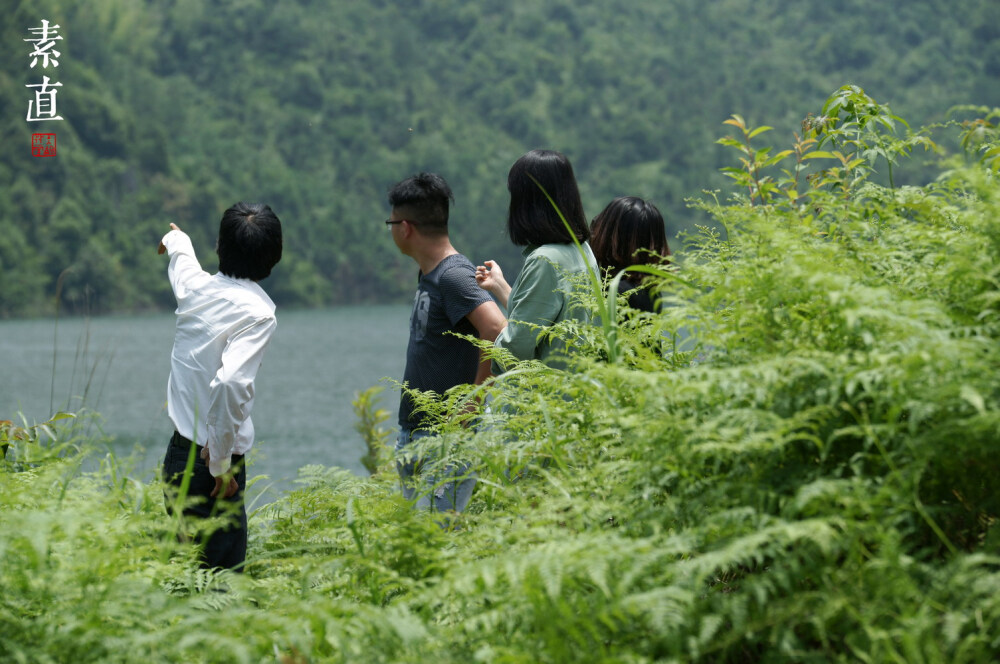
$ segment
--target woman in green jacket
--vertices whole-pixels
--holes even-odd
[[[589,281],[588,270],[599,275],[597,263],[588,243],[590,233],[572,167],[566,156],[554,150],[532,150],[515,162],[508,175],[510,198],[507,230],[512,243],[524,247],[525,263],[512,287],[505,281],[501,268],[495,261],[487,261],[477,268],[476,278],[480,286],[492,294],[507,310],[508,324],[496,339],[495,345],[508,350],[519,360],[538,359],[553,367],[565,366],[566,343],[545,334],[552,325],[569,318],[589,323],[592,315],[588,309],[577,304],[571,295],[581,282]],[[494,362],[493,371],[498,374],[508,369]],[[574,241],[574,237],[582,246],[582,256]]]

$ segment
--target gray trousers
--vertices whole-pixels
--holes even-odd
[[[475,474],[471,473],[469,465],[449,466],[442,472],[434,474],[420,472],[423,459],[413,459],[407,462],[397,462],[396,466],[400,477],[403,495],[407,500],[414,501],[416,509],[435,510],[441,512],[463,512],[470,499],[477,481]],[[429,432],[402,428],[399,434],[395,448],[398,453],[416,440],[430,436]]]

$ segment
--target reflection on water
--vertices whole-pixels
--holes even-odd
[[[300,466],[308,464],[337,465],[364,475],[360,458],[365,452],[365,445],[353,428],[355,420],[350,402],[356,393],[389,378],[401,378],[408,330],[409,306],[389,305],[338,308],[314,311],[278,311],[278,328],[258,375],[254,415],[257,440],[251,462],[251,476],[267,475],[275,482],[268,495],[290,488]],[[16,419],[19,411],[31,423],[46,420],[52,409],[78,411],[83,405],[102,414],[95,427],[111,438],[116,455],[124,456],[136,449],[137,475],[150,474],[159,462],[172,430],[164,405],[174,322],[173,314],[75,319],[17,321],[0,322],[0,353],[4,368],[0,382],[0,419]],[[381,404],[392,414],[386,426],[394,426],[398,392],[387,384]]]

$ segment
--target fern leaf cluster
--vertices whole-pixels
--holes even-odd
[[[360,425],[380,471],[364,479],[338,469],[304,467],[297,490],[253,513],[247,574],[200,572],[163,508],[160,483],[137,481],[110,457],[89,473],[79,469],[85,441],[47,441],[46,431],[6,428],[9,444],[0,480],[0,661],[392,662],[401,661],[521,662],[992,661],[1000,650],[1000,568],[996,479],[1000,472],[1000,192],[989,150],[944,164],[939,180],[923,187],[875,185],[867,176],[889,162],[898,176],[919,136],[857,88],[844,88],[789,151],[754,148],[762,133],[733,120],[745,140],[724,143],[740,150],[739,189],[729,201],[712,194],[696,203],[718,222],[692,237],[672,272],[648,277],[663,308],[655,315],[638,314],[596,287],[578,296],[607,317],[599,326],[567,326],[551,331],[573,344],[574,362],[566,372],[524,362],[485,388],[459,387],[444,395],[414,393],[414,400],[437,423],[438,435],[413,446],[428,472],[471,463],[479,483],[468,511],[442,522],[402,500],[377,416]],[[966,124],[980,145],[996,145],[991,123]],[[798,164],[782,177],[785,158]]]

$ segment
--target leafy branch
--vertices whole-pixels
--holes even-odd
[[[725,167],[720,170],[747,190],[751,205],[797,205],[802,199],[827,188],[838,189],[845,199],[875,171],[876,163],[885,160],[890,191],[895,189],[894,170],[902,157],[909,155],[915,147],[938,151],[938,146],[922,132],[911,132],[905,120],[893,114],[887,104],[879,104],[857,86],[847,84],[826,99],[819,116],[808,115],[802,123],[802,135],[795,134],[794,147],[772,154],[772,147],[754,147],[752,140],[773,128],[768,126],[750,127],[741,115],[734,115],[723,123],[738,128],[740,135],[738,139],[730,136],[719,138],[716,143],[735,149],[739,155],[740,167]],[[808,162],[816,159],[835,160],[833,165],[807,176],[810,187],[805,191],[800,191],[800,177],[806,170]],[[794,155],[796,162],[793,170],[783,169],[785,177],[776,179],[765,171]],[[900,126],[908,130],[905,137],[896,137],[896,131]]]

